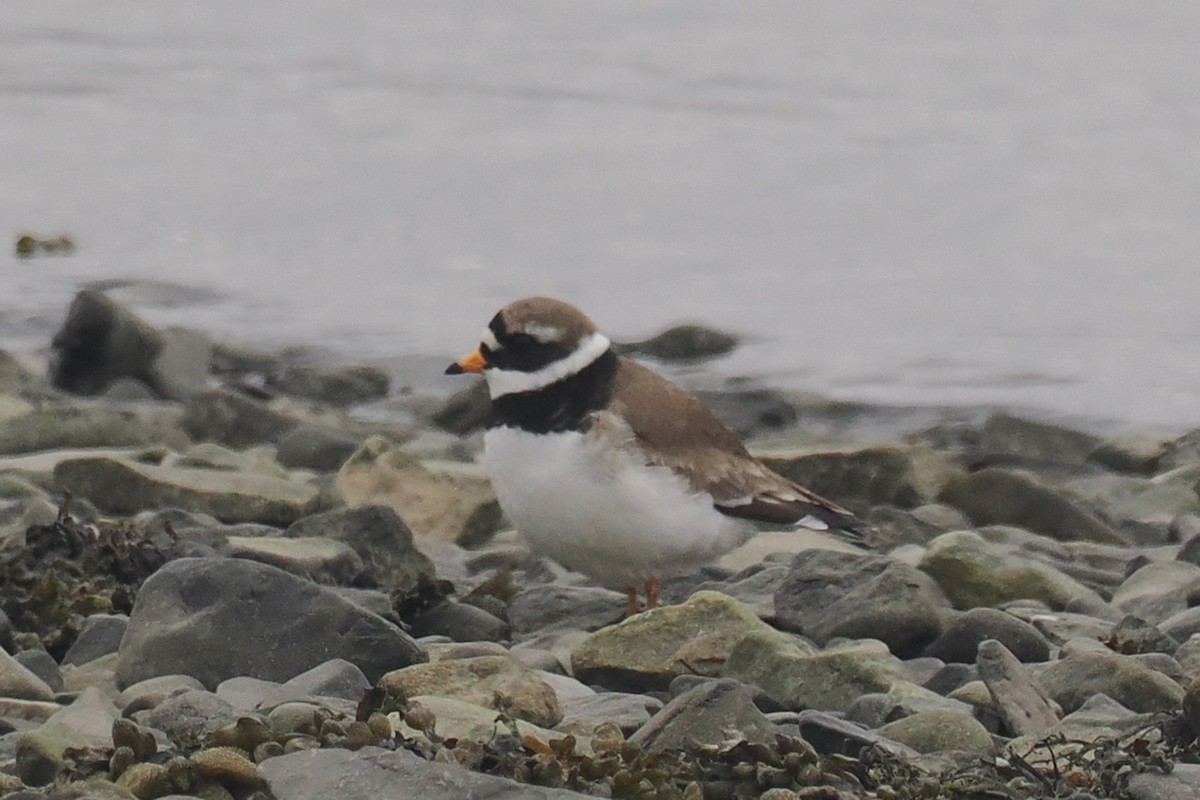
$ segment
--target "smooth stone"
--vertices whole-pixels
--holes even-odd
[[[229,536],[227,540],[228,553],[231,557],[242,558],[274,566],[293,574],[321,583],[347,584],[352,583],[363,574],[363,563],[354,550],[344,543],[320,537],[301,537],[266,536],[256,537]]]
[[[660,361],[673,362],[691,362],[708,359],[731,352],[737,347],[739,340],[737,336],[699,324],[681,324],[669,328],[656,334],[648,339],[618,346],[618,350],[625,354],[640,354]]]
[[[1026,672],[1020,661],[1001,642],[994,640],[985,640],[979,644],[976,662],[981,679],[987,687],[1007,735],[1016,736],[1045,734],[1059,721],[1061,709],[1056,708]]]
[[[1200,765],[1181,763],[1175,765],[1170,773],[1147,772],[1137,773],[1130,777],[1127,789],[1130,800],[1193,800],[1200,795]]]
[[[418,537],[429,537],[455,543],[468,534],[477,540],[482,535],[478,528],[478,515],[493,515],[496,499],[486,475],[475,465],[444,463],[436,470],[431,462],[419,462],[383,436],[372,436],[366,440],[343,465],[333,481],[336,491],[348,506],[383,505],[392,507]]]
[[[973,608],[955,616],[946,624],[942,635],[925,649],[924,654],[947,662],[974,663],[980,642],[991,639],[999,641],[1022,662],[1046,661],[1049,657],[1050,644],[1035,626],[1003,611],[990,608]]]
[[[509,602],[508,615],[514,637],[518,641],[531,634],[552,630],[581,630],[590,632],[620,621],[624,612],[625,596],[621,593],[599,587],[545,584],[525,587]]]
[[[16,773],[27,785],[38,786],[50,783],[65,765],[68,750],[112,746],[111,733],[113,722],[120,717],[115,706],[97,689],[86,689],[70,705],[57,712],[37,729],[21,735],[16,745]]]
[[[757,687],[780,708],[798,710],[810,708],[832,711],[843,711],[861,695],[873,692],[886,692],[903,680],[903,667],[882,642],[851,642],[819,652],[784,634],[771,630],[753,633],[740,640],[726,658],[722,675]]]
[[[468,603],[447,600],[416,614],[409,620],[410,632],[415,636],[444,635],[454,641],[463,642],[490,641],[507,641],[512,633],[508,623],[485,610]]]
[[[927,432],[924,437],[938,448],[960,450],[964,461],[972,470],[991,465],[1020,464],[1043,467],[1081,467],[1100,443],[1100,439],[1087,433],[1041,421],[1001,412],[989,415],[982,424],[942,424]]]
[[[13,657],[19,663],[35,675],[49,687],[52,692],[60,692],[63,687],[62,673],[58,663],[44,649],[33,649],[18,652]],[[0,686],[0,697],[15,697],[8,690]],[[0,676],[4,669],[0,664]],[[0,677],[0,683],[5,680]],[[0,656],[1,662],[4,656]]]
[[[759,744],[773,745],[780,730],[755,707],[753,691],[735,680],[710,680],[674,698],[647,723],[631,736],[629,741],[649,752],[685,751],[698,744],[714,744],[733,738]]]
[[[1125,540],[1116,530],[1062,494],[1019,472],[991,467],[955,478],[946,484],[938,499],[961,510],[977,525],[1015,525],[1060,541],[1080,540],[1106,543],[1121,544]]]
[[[919,755],[916,751],[842,718],[824,711],[810,710],[799,711],[797,721],[801,737],[813,746],[821,755],[842,755],[857,759],[865,747],[878,747],[893,755],[911,759]]]
[[[50,701],[54,696],[54,691],[37,675],[4,650],[0,649],[0,697],[29,700]]]
[[[310,696],[334,697],[357,702],[362,700],[364,694],[372,685],[358,666],[342,658],[335,658],[318,665],[284,682],[281,688],[284,692]]]
[[[258,772],[274,800],[326,800],[335,796],[341,800],[462,800],[467,797],[473,800],[581,800],[585,796],[577,793],[522,784],[506,779],[465,770],[455,765],[427,761],[403,749],[393,751],[367,747],[356,751],[337,749],[308,750],[269,759],[258,766]]]
[[[844,710],[846,719],[872,729],[876,729],[889,722],[919,713],[933,710],[954,711],[960,713],[971,713],[970,706],[960,701],[944,697],[913,683],[897,682],[886,692],[862,694]]]
[[[115,679],[115,674],[119,658],[118,653],[113,652],[79,665],[66,665],[62,666],[63,691],[69,693],[79,692],[88,687],[99,688],[106,697],[116,698],[119,693]]]
[[[1062,486],[1072,496],[1103,512],[1106,518],[1125,521],[1136,521],[1166,525],[1175,517],[1200,510],[1200,500],[1192,489],[1198,475],[1195,467],[1149,478],[1107,473],[1079,478],[1067,482]]]
[[[782,629],[800,633],[821,645],[836,637],[856,639],[871,638],[885,642],[896,655],[903,658],[915,656],[941,633],[941,611],[950,607],[949,601],[931,578],[911,567],[880,556],[843,554],[826,551],[810,551],[796,556],[784,581],[774,599],[776,623]]]
[[[532,736],[545,743],[563,739],[565,735],[551,729],[541,727],[520,717],[509,716],[507,720],[493,708],[452,697],[429,695],[410,697],[410,710],[429,712],[432,717],[435,734],[444,738],[466,739],[481,742],[491,741],[498,736],[512,734],[514,726],[520,737]],[[402,720],[396,725],[398,734],[407,737],[415,737],[423,733]]]
[[[1135,712],[1171,711],[1178,707],[1183,695],[1183,689],[1166,675],[1140,664],[1135,659],[1108,652],[1078,651],[1056,661],[1030,667],[1033,678],[1047,696],[1068,713],[1080,708],[1089,697],[1103,693]]]
[[[1151,623],[1158,623],[1189,608],[1193,597],[1200,595],[1200,567],[1190,563],[1166,561],[1149,563],[1132,574],[1115,591],[1112,598],[1112,604],[1125,613],[1135,615]]]
[[[1191,634],[1180,646],[1175,652],[1174,657],[1180,665],[1185,677],[1189,679],[1200,676],[1200,635]]]
[[[289,537],[309,537],[318,536],[343,542],[354,550],[361,559],[366,573],[380,586],[396,592],[407,593],[416,587],[421,580],[433,578],[435,574],[433,562],[415,545],[413,532],[391,507],[380,505],[362,505],[354,507],[335,509],[301,518],[287,528],[285,535]]]
[[[335,473],[357,449],[361,443],[361,437],[353,434],[316,425],[299,425],[279,438],[276,448],[276,457],[281,465],[290,469],[306,469],[321,473]]]
[[[1106,642],[1110,648],[1120,653],[1133,654],[1159,653],[1169,655],[1174,654],[1179,647],[1180,641],[1165,633],[1159,628],[1136,616],[1127,615],[1114,626]],[[1186,635],[1180,638],[1186,639]]]
[[[128,404],[119,408],[100,405],[54,402],[41,405],[0,425],[0,454],[39,453],[43,451],[72,450],[91,450],[97,448],[145,448],[159,446],[178,448],[186,447],[191,441],[179,426],[179,415],[175,410],[156,403]],[[27,469],[33,473],[41,470]]]
[[[1032,625],[1054,646],[1059,646],[1073,639],[1093,639],[1098,641],[1106,638],[1112,627],[1112,621],[1090,615],[1063,611],[1051,611],[1044,606],[1010,604],[1005,606],[1005,612],[1024,620]]]
[[[1150,476],[1156,472],[1167,445],[1161,437],[1150,433],[1132,432],[1119,435],[1102,442],[1088,454],[1087,460],[1113,471],[1144,476]]]
[[[733,648],[748,635],[774,633],[772,629],[737,601],[723,594],[705,591],[696,593],[682,604],[662,607],[638,614],[589,635],[571,654],[572,674],[581,681],[616,690],[665,690],[676,675],[689,674],[717,677]]]
[[[617,692],[603,692],[576,699],[564,704],[564,717],[555,727],[556,731],[582,736],[590,736],[598,725],[606,722],[616,724],[627,737],[647,723],[653,715],[663,708],[663,702],[650,696]]]
[[[1200,464],[1200,428],[1188,432],[1167,443],[1164,448],[1159,464],[1159,470],[1171,470]]]
[[[419,639],[419,643],[428,655],[430,663],[447,660],[470,658],[481,656],[503,656],[509,654],[509,650],[502,644],[490,641],[465,642],[441,641],[450,637],[425,637]]]
[[[77,495],[91,500],[108,513],[129,515],[151,507],[173,507],[210,514],[226,523],[253,522],[284,526],[315,510],[321,501],[319,488],[309,483],[250,473],[233,473],[205,470],[165,467],[109,458],[82,458],[60,462],[54,470],[55,482]]]
[[[945,751],[963,751],[986,757],[993,755],[994,747],[991,736],[981,723],[968,714],[951,711],[932,710],[918,713],[885,725],[877,731],[880,735],[905,745],[921,753],[937,753]]]
[[[236,721],[242,712],[211,692],[204,690],[190,690],[171,696],[149,711],[137,712],[134,720],[148,727],[160,730],[177,739],[192,741],[203,734],[209,734]]]
[[[302,423],[300,419],[287,412],[276,410],[268,404],[227,389],[214,389],[198,393],[186,403],[182,423],[184,429],[195,441],[211,441],[236,449],[243,449],[254,445],[274,443]]]
[[[1004,547],[989,542],[973,531],[954,531],[940,536],[930,542],[919,568],[934,579],[956,608],[965,609],[994,606],[1013,600],[1030,599],[1042,601],[1053,609],[1059,610],[1076,601],[1103,607],[1104,602],[1095,592],[1051,566],[1016,555]]]
[[[117,651],[128,624],[128,616],[123,614],[93,614],[85,619],[76,640],[67,651],[62,660],[63,666],[71,664],[80,665]]]
[[[560,722],[564,712],[553,689],[534,672],[507,656],[484,656],[416,665],[386,673],[377,682],[382,689],[401,693],[405,696],[435,695],[451,697],[509,713],[544,728],[550,728]]]
[[[205,689],[202,683],[190,676],[184,675],[166,675],[147,679],[126,687],[117,697],[117,705],[121,708],[123,716],[128,716],[135,711],[152,709],[171,697],[189,691]]]
[[[116,680],[121,688],[153,676],[188,673],[212,688],[229,677],[244,676],[283,681],[333,658],[342,658],[357,665],[371,681],[390,670],[426,659],[413,639],[387,620],[364,610],[320,586],[273,567],[239,559],[201,558],[170,561],[141,586],[121,648]]]
[[[390,382],[387,373],[377,367],[365,366],[353,366],[329,369],[303,364],[286,364],[279,370],[267,376],[266,385],[268,389],[293,396],[314,400],[337,407],[346,407],[385,397],[388,392]]]
[[[255,709],[269,698],[278,694],[283,684],[276,681],[270,681],[244,676],[236,676],[223,681],[216,687],[215,694],[221,699],[237,709],[247,711]]]

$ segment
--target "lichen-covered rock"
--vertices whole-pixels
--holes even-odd
[[[584,683],[597,683],[613,689],[660,690],[667,688],[673,678],[681,674],[718,676],[727,657],[740,640],[753,633],[774,631],[738,602],[723,594],[705,591],[696,593],[683,604],[663,607],[630,617],[619,624],[599,630],[574,649],[570,658],[574,675]]]
[[[923,712],[889,723],[878,730],[879,734],[923,753],[936,753],[948,751],[963,751],[986,757],[993,755],[994,747],[991,736],[983,725],[968,714],[958,712],[933,710]]]
[[[130,405],[119,407],[49,403],[13,417],[0,426],[0,454],[36,453],[53,450],[166,446],[172,448],[182,448],[190,444],[190,439],[180,426],[179,413],[174,409],[155,404]]]
[[[924,655],[948,662],[973,663],[976,657],[978,645],[985,640],[998,640],[1021,662],[1047,661],[1050,651],[1050,644],[1034,625],[1006,612],[990,608],[973,608],[951,618],[946,624],[942,635],[925,649]]]
[[[387,673],[379,679],[379,687],[410,697],[433,695],[451,697],[509,713],[545,728],[550,728],[559,723],[563,716],[563,710],[553,689],[533,671],[508,656],[482,656],[415,665]]]
[[[93,748],[110,746],[112,725],[120,715],[115,706],[97,689],[86,689],[72,703],[56,713],[39,727],[22,735],[16,744],[16,773],[27,785],[38,786],[50,783],[66,764],[67,751],[74,748]]]
[[[1184,693],[1183,688],[1164,674],[1148,667],[1134,658],[1106,651],[1079,649],[1057,661],[1028,667],[1034,679],[1048,697],[1058,703],[1065,712],[1069,713],[1079,708],[1091,697],[1097,694],[1104,694],[1126,707],[1136,712],[1172,711],[1178,707]]]

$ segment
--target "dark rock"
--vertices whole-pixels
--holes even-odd
[[[270,566],[237,559],[182,559],[170,562],[144,582],[131,614],[129,626],[121,647],[116,679],[122,687],[156,675],[190,674],[212,688],[226,678],[242,675],[281,682],[332,658],[342,658],[358,666],[371,681],[388,671],[425,660],[423,654],[412,638],[387,621],[306,580]]]
[[[182,423],[185,431],[197,441],[213,441],[237,449],[243,449],[258,444],[276,442],[301,423],[290,415],[274,410],[262,402],[228,390],[218,389],[203,392],[194,396],[186,405]]]
[[[324,800],[334,797],[344,800],[465,800],[582,800],[585,796],[574,792],[538,787],[463,769],[459,766],[427,761],[403,749],[392,751],[367,746],[361,750],[327,749],[302,751],[266,760],[257,768],[274,800]]]
[[[1086,541],[1121,544],[1124,540],[1115,530],[1090,512],[1083,509],[1064,496],[1024,474],[997,468],[988,468],[951,480],[943,489],[938,499],[962,510],[977,525],[1005,524],[1018,526],[1063,541]]]
[[[979,644],[976,662],[980,677],[987,687],[996,710],[1004,726],[1004,733],[1009,736],[1044,735],[1060,720],[1056,709],[1038,686],[1026,673],[1022,665],[1013,654],[998,641],[990,639]]]
[[[620,620],[624,612],[625,597],[621,593],[597,587],[571,586],[548,584],[527,587],[513,597],[507,613],[514,633],[517,638],[550,630],[579,630],[591,632]]]
[[[751,689],[733,680],[713,680],[700,685],[671,700],[668,704],[629,739],[649,752],[683,751],[691,745],[724,741],[731,738],[744,739],[750,743],[774,744],[778,729],[754,706],[754,694]]]
[[[685,362],[703,360],[730,353],[737,347],[739,341],[736,336],[698,324],[683,324],[669,328],[648,339],[618,347],[619,352],[647,356],[661,361],[674,362]]]
[[[52,339],[53,355],[50,368],[50,380],[54,386],[76,394],[93,395],[103,391],[112,381],[120,377],[134,377],[153,385],[152,365],[163,345],[161,333],[100,291],[90,289],[79,292],[72,302],[63,325]]]
[[[325,370],[303,365],[288,365],[278,372],[267,377],[266,387],[270,390],[293,396],[315,400],[334,406],[345,407],[385,397],[388,393],[390,381],[386,373],[379,368],[367,366],[356,366],[333,370]]]
[[[877,446],[849,452],[823,452],[787,458],[765,458],[764,463],[777,472],[862,514],[874,506],[888,505],[903,509],[911,509],[929,502],[936,497],[945,482],[957,473],[958,469],[949,458],[926,447]]]
[[[823,755],[841,755],[857,758],[863,749],[869,747],[879,747],[892,754],[912,758],[919,755],[913,750],[827,712],[809,709],[799,712],[798,719],[801,737]]]
[[[966,424],[941,425],[925,433],[925,439],[940,449],[951,449],[961,452],[964,460],[971,469],[997,465],[1023,465],[1036,467],[1057,465],[1082,466],[1101,443],[1099,439],[1091,435],[1059,426],[997,412],[989,417],[982,425]]]
[[[792,562],[791,571],[775,596],[776,622],[779,627],[806,635],[821,645],[835,637],[879,639],[887,644],[893,653],[903,658],[916,655],[941,633],[940,611],[951,606],[930,577],[907,565],[880,556],[858,555],[822,550],[810,550],[798,554]]]
[[[1176,560],[1200,566],[1200,534],[1187,539],[1179,550],[1176,556]]]
[[[870,531],[870,544],[873,549],[888,551],[896,547],[907,544],[922,545],[949,529],[927,523],[908,511],[890,506],[882,505],[871,508],[867,518],[867,526]]]
[[[1150,435],[1131,434],[1104,441],[1089,454],[1087,460],[1113,471],[1135,475],[1150,476],[1157,472],[1166,445],[1161,438]]]
[[[76,640],[67,651],[62,661],[63,665],[73,664],[78,665],[86,663],[100,657],[117,651],[128,624],[128,617],[123,614],[94,614],[86,618]]]
[[[0,610],[0,649],[1,649],[11,654],[15,651],[14,636],[14,631],[11,620],[3,610]]]
[[[717,391],[700,390],[695,393],[723,422],[742,438],[748,438],[759,433],[791,427],[798,421],[798,414],[795,406],[789,398],[774,390],[758,388],[736,386]]]
[[[414,544],[413,533],[391,507],[380,505],[355,506],[302,517],[289,526],[285,532],[288,537],[323,537],[343,542],[350,546],[362,560],[366,574],[379,585],[401,593],[406,593],[416,587],[421,579],[434,577],[434,565]]]
[[[925,688],[938,694],[945,696],[964,685],[978,679],[978,670],[973,663],[969,664],[963,663],[948,663],[921,685]]]
[[[1157,627],[1136,616],[1128,615],[1115,625],[1107,641],[1108,646],[1116,652],[1129,655],[1134,654],[1158,653],[1173,655],[1179,647],[1179,642],[1171,636],[1165,634]]]
[[[447,601],[413,616],[409,621],[412,634],[417,637],[443,635],[457,642],[492,641],[497,642],[509,640],[511,632],[508,623],[492,614],[471,604]]]
[[[63,691],[63,677],[58,664],[50,654],[42,649],[32,649],[19,652],[14,655],[14,659],[40,679],[55,693]]]
[[[1189,432],[1166,444],[1159,462],[1159,470],[1168,471],[1183,467],[1196,465],[1200,464],[1200,428]]]
[[[279,437],[276,449],[276,457],[280,465],[290,469],[308,469],[318,472],[336,472],[361,444],[360,438],[351,434],[315,425],[300,425]]]
[[[491,401],[485,381],[479,380],[449,397],[440,409],[432,415],[432,422],[444,431],[460,435],[465,435],[485,427],[491,416]]]
[[[990,608],[974,608],[955,616],[947,625],[943,634],[926,648],[925,654],[948,662],[975,663],[979,642],[991,639],[997,640],[1022,662],[1046,661],[1049,657],[1050,645],[1046,639],[1033,625],[1005,612]]]

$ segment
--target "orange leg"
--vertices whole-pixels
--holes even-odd
[[[627,588],[628,604],[626,617],[631,617],[638,613],[639,607],[639,602],[638,588],[635,584]]]
[[[662,587],[662,582],[660,578],[654,577],[645,581],[645,589],[647,600],[647,610],[656,608],[658,604]]]

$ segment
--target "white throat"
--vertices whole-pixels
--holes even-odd
[[[487,369],[484,373],[492,400],[506,395],[538,390],[578,373],[601,357],[610,347],[610,340],[599,332],[594,332],[580,342],[579,346],[569,355],[551,363],[534,372],[522,372],[513,370]]]

